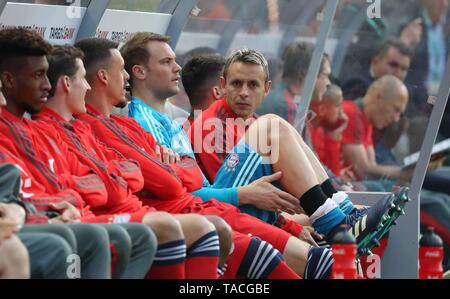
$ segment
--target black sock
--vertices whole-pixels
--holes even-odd
[[[321,186],[322,189],[325,194],[328,198],[332,198],[333,194],[337,193],[338,192],[334,187],[332,184],[331,179],[328,179],[322,183]]]
[[[325,203],[328,198],[320,186],[321,185],[316,185],[306,192],[300,199],[300,204],[301,206],[304,210],[307,215],[310,216],[321,206]]]

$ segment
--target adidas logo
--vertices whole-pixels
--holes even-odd
[[[367,215],[366,215],[354,226],[353,233],[354,237],[357,238],[360,234],[360,233],[366,229],[367,219]]]

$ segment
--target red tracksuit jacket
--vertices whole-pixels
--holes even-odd
[[[341,168],[341,141],[335,140],[328,134],[325,131],[322,127],[317,127],[309,126],[309,130],[311,135],[312,145],[320,160],[324,164],[336,175],[339,176]]]
[[[48,194],[57,194],[65,190],[66,188],[75,190],[82,198],[84,202],[92,208],[98,207],[105,204],[107,200],[107,192],[105,186],[100,178],[88,167],[80,163],[75,155],[71,152],[65,144],[56,134],[52,134],[51,138],[32,129],[34,122],[27,120],[21,120],[4,109],[0,118],[0,136],[4,139],[12,141],[14,148],[7,148],[10,152],[15,153],[17,157],[20,157],[30,172],[32,177],[45,187]],[[82,210],[85,206],[75,206]],[[51,133],[55,131],[53,130],[45,133]]]
[[[125,155],[139,162],[143,173],[146,196],[139,196],[144,203],[154,207],[158,210],[162,210],[177,214],[187,206],[195,202],[202,203],[201,199],[192,195],[188,192],[201,188],[203,181],[202,175],[196,163],[192,159],[184,157],[181,163],[168,165],[161,162],[157,159],[154,150],[157,143],[151,135],[141,128],[139,124],[132,119],[118,115],[114,115],[109,118],[103,117],[91,106],[87,104],[88,113],[75,116],[91,125],[92,130],[98,137],[101,141]]]
[[[48,223],[49,219],[45,212],[48,211],[52,211],[49,205],[56,203],[67,202],[75,206],[84,206],[84,203],[80,195],[75,191],[71,189],[66,189],[56,194],[49,194],[46,192],[45,187],[37,182],[31,175],[31,171],[29,171],[23,160],[7,149],[10,148],[14,149],[14,147],[9,140],[2,140],[2,145],[0,145],[0,164],[7,164],[7,163],[15,165],[19,170],[21,181],[19,196],[23,203],[34,206],[35,210],[34,214],[27,210],[26,224]],[[92,216],[87,210],[84,216]],[[43,213],[38,213],[39,211]]]
[[[244,135],[246,130],[256,118],[256,115],[244,121],[236,116],[227,103],[226,98],[215,102],[198,116],[187,133],[193,147],[199,165],[210,182],[213,183],[216,175],[227,156]]]
[[[87,165],[94,170],[102,179],[106,186],[108,193],[108,202],[104,205],[92,211],[97,215],[123,213],[134,213],[139,212],[142,208],[142,202],[133,193],[140,191],[144,185],[144,179],[139,164],[135,161],[129,159],[125,159],[120,153],[108,147],[96,138],[88,124],[80,120],[66,121],[54,111],[48,108],[44,108],[39,114],[32,116],[36,122],[32,125],[44,132],[53,129],[57,131],[62,139],[83,164]]]

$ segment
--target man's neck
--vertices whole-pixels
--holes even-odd
[[[303,90],[303,84],[294,83],[292,80],[287,80],[287,78],[285,82],[286,88],[291,94],[293,96],[301,95],[301,94]]]
[[[426,9],[425,8],[423,14],[424,12],[425,23],[429,22],[429,25],[431,25],[431,27],[438,25],[443,22],[444,16],[439,14],[433,14],[431,13]]]
[[[26,111],[16,106],[11,104],[12,102],[13,104],[14,100],[8,101],[7,99],[7,105],[4,109],[6,108],[7,111],[15,116],[20,119],[22,119]]]
[[[198,102],[196,102],[193,106],[191,103],[191,107],[190,116],[192,116],[193,117],[198,115],[199,113],[208,109],[212,104],[221,99],[217,99],[213,94],[214,93],[208,93],[207,95],[201,98],[199,98]],[[212,102],[211,99],[214,99]]]
[[[86,94],[86,104],[88,104],[92,106],[102,115],[109,118],[112,112],[114,107],[112,106],[108,100],[107,96],[103,93],[95,90],[92,90]]]
[[[165,106],[167,99],[160,99],[155,96],[150,90],[143,88],[142,88],[136,87],[138,88],[133,88],[132,93],[133,96],[141,100],[148,105],[157,111],[162,113],[166,112]]]
[[[65,105],[66,101],[65,100],[57,96],[52,97],[54,98],[49,99],[45,105],[48,108],[54,111],[55,112],[65,120],[69,122],[72,118],[72,114],[66,104]]]

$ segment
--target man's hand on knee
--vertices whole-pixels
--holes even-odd
[[[303,230],[300,233],[298,237],[299,239],[304,241],[310,244],[310,245],[318,247],[318,245],[316,242],[316,240],[322,240],[323,238],[322,236],[315,231],[313,227],[307,226],[303,226]]]

